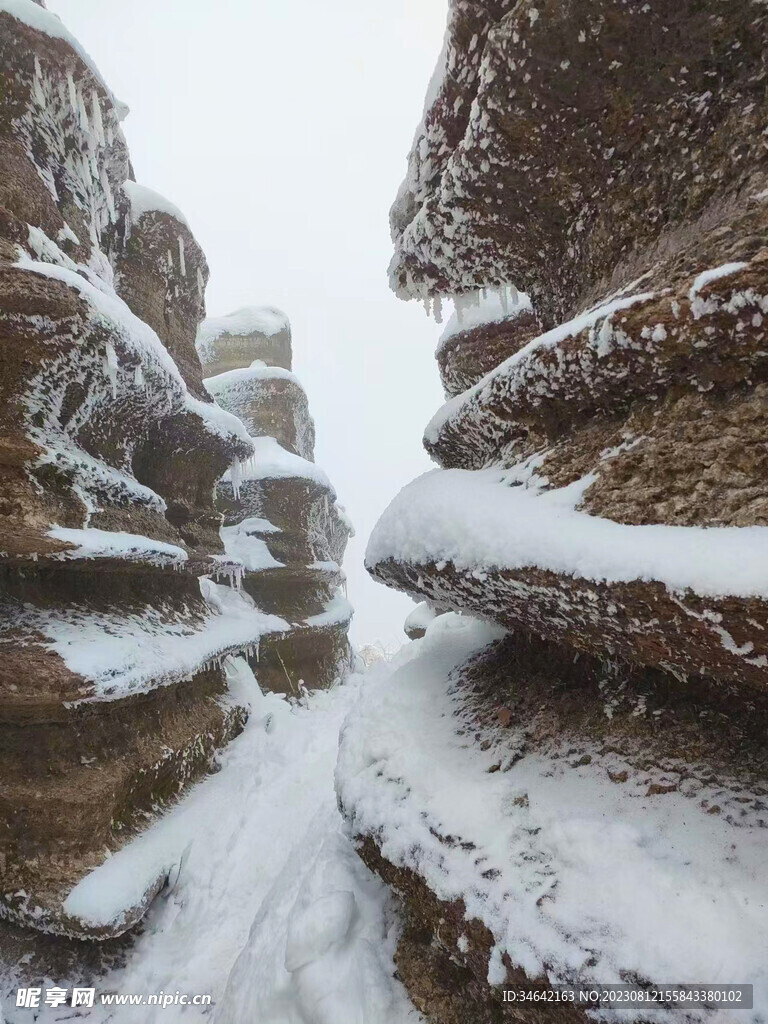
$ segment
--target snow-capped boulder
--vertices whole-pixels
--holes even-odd
[[[420,602],[416,606],[407,616],[404,623],[404,631],[410,640],[419,639],[424,636],[429,625],[439,613],[427,602]]]
[[[206,379],[205,385],[216,401],[241,419],[252,436],[274,437],[288,451],[310,461],[314,458],[315,427],[309,411],[306,394],[299,380],[291,371],[279,366],[271,366],[258,359],[249,366],[234,369]]]
[[[200,325],[197,337],[197,347],[200,358],[206,367],[207,373],[211,377],[233,369],[248,367],[255,360],[263,361],[266,365],[291,370],[292,354],[290,323],[286,315],[274,307],[253,307],[243,308],[224,316],[210,318]]]

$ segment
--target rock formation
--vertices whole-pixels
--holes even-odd
[[[500,987],[578,982],[749,981],[755,985],[755,1014],[768,1008],[768,971],[755,949],[768,941],[765,859],[768,669],[768,489],[766,315],[768,311],[768,173],[764,159],[766,10],[752,2],[488,2],[452,0],[445,46],[393,214],[392,286],[404,298],[419,298],[440,317],[442,299],[453,298],[456,312],[439,345],[438,362],[448,401],[427,426],[424,445],[442,470],[415,481],[393,501],[371,537],[366,562],[374,577],[434,606],[463,613],[440,616],[395,666],[387,685],[372,686],[342,733],[338,795],[366,859],[403,897],[406,923],[397,964],[417,1006],[434,1022],[581,1020],[585,1011],[560,1004],[503,1004]]]
[[[3,654],[0,685],[0,948],[19,958],[22,927],[63,937],[107,939],[130,929],[179,863],[180,854],[122,860],[137,834],[152,835],[152,822],[212,768],[217,751],[242,729],[249,705],[228,655],[254,650],[262,636],[291,631],[283,616],[265,611],[233,584],[243,567],[227,553],[213,491],[225,471],[252,477],[275,453],[250,439],[272,416],[296,452],[311,453],[312,428],[299,387],[284,379],[266,391],[293,395],[289,409],[267,400],[259,414],[235,404],[235,415],[217,406],[205,390],[194,340],[204,313],[207,262],[182,214],[168,200],[135,183],[120,123],[127,111],[110,92],[89,57],[54,15],[32,0],[0,1],[0,57],[4,85],[0,100],[0,398],[0,592]],[[304,553],[308,519],[314,530],[321,500],[313,491],[296,513],[264,498],[264,513],[284,527],[286,545]],[[347,528],[339,511],[328,511],[327,541],[312,548],[340,561]],[[338,566],[318,572],[312,596],[339,579]],[[312,675],[307,661],[320,644],[308,643],[301,667],[305,680]],[[301,597],[312,570],[294,580]],[[331,487],[315,485],[330,505]]]
[[[241,418],[254,442],[256,455],[244,465],[227,474],[218,486],[218,502],[224,513],[223,539],[227,556],[243,564],[242,587],[262,609],[290,622],[292,628],[264,635],[249,656],[261,685],[296,696],[302,685],[313,689],[331,684],[349,666],[350,652],[347,635],[352,609],[341,592],[344,577],[340,567],[351,526],[325,473],[314,464],[314,427],[303,388],[291,369],[291,338],[288,320],[276,309],[247,308],[224,317],[207,320],[200,327],[197,344],[205,372],[218,371],[204,382],[220,406]]]

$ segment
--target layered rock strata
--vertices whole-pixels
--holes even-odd
[[[302,688],[328,687],[349,666],[350,650],[347,635],[352,610],[343,593],[345,577],[340,567],[351,526],[325,473],[314,464],[314,426],[303,387],[291,370],[291,338],[288,320],[276,309],[247,308],[225,317],[205,321],[200,327],[197,344],[205,371],[222,370],[206,378],[205,385],[221,407],[240,417],[254,441],[256,456],[226,474],[218,486],[218,503],[224,514],[222,534],[228,559],[239,568],[242,589],[264,610],[289,622],[291,627],[256,639],[249,661],[262,687],[298,696]]]
[[[418,1006],[436,1022],[582,1019],[568,1006],[509,1007],[500,988],[526,983],[542,991],[561,981],[639,981],[748,978],[755,986],[754,1021],[768,1006],[768,977],[752,943],[762,944],[768,896],[758,863],[765,855],[765,695],[768,690],[768,580],[765,316],[768,312],[766,171],[760,141],[768,103],[762,81],[767,15],[753,3],[505,3],[473,5],[454,0],[440,66],[392,216],[395,251],[390,280],[400,295],[436,308],[452,295],[456,311],[437,352],[448,400],[426,427],[424,445],[441,469],[406,487],[383,516],[368,545],[367,564],[375,578],[464,618],[440,616],[412,646],[389,691],[367,694],[342,739],[338,794],[368,862],[403,894],[407,920],[399,967]],[[510,635],[486,634],[467,615],[499,623]],[[734,890],[743,895],[738,909],[725,906]]]
[[[168,876],[169,865],[161,861],[119,896],[87,908],[78,895],[82,881],[213,767],[216,752],[243,727],[248,704],[230,691],[221,660],[287,623],[258,609],[249,598],[215,582],[225,553],[213,496],[216,482],[231,465],[253,458],[254,445],[240,419],[216,406],[204,389],[194,341],[203,313],[207,263],[184,217],[169,201],[135,183],[121,127],[127,109],[115,100],[90,59],[56,16],[31,0],[0,3],[0,56],[4,86],[0,100],[0,331],[0,602],[2,606],[0,690],[0,917],[5,927],[24,926],[61,936],[103,939],[118,935],[135,923]]]

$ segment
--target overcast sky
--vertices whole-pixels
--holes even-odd
[[[407,153],[421,114],[426,87],[440,51],[447,9],[444,0],[147,0],[48,0],[47,7],[59,15],[91,54],[115,94],[132,108],[124,125],[138,181],[165,194],[183,210],[207,256],[212,273],[207,293],[208,315],[220,315],[247,304],[277,305],[289,315],[294,332],[294,368],[307,389],[317,428],[316,460],[329,474],[357,529],[345,557],[349,596],[357,611],[351,635],[358,644],[380,639],[391,647],[402,641],[402,621],[412,605],[407,599],[370,581],[362,566],[365,543],[377,517],[402,485],[431,466],[420,445],[424,425],[442,400],[434,354],[439,329],[416,303],[401,303],[389,290],[386,272],[391,253],[387,213],[404,173]]]

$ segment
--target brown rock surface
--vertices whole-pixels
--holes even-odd
[[[268,365],[290,370],[292,363],[292,352],[290,324],[284,313],[272,307],[245,307],[226,316],[208,319],[200,327],[197,338],[198,353],[209,377],[213,377],[227,371],[249,366],[256,359]]]
[[[182,216],[167,202],[134,182],[120,123],[125,111],[55,15],[43,14],[42,29],[27,23],[20,17],[0,13],[0,56],[4,85],[0,101],[0,528],[0,594],[3,661],[0,677],[0,918],[5,924],[0,946],[13,948],[21,924],[59,935],[106,938],[132,926],[165,879],[160,876],[120,918],[95,925],[63,911],[63,901],[76,882],[149,823],[213,767],[217,751],[242,728],[247,712],[230,699],[221,659],[247,645],[236,628],[221,629],[218,611],[205,597],[222,546],[212,490],[227,466],[250,457],[254,447],[240,421],[215,408],[205,392],[193,340],[204,310],[205,260]]]
[[[612,0],[567,3],[501,0],[480,5],[458,0],[451,4],[442,79],[410,153],[408,176],[391,214],[397,252],[391,268],[392,285],[408,296],[454,293],[511,282],[529,294],[548,327],[649,272],[646,286],[665,285],[670,278],[729,259],[748,259],[762,246],[761,213],[766,182],[761,150],[766,100],[759,71],[766,38],[766,15],[760,6],[743,0],[727,5],[670,0],[628,4]]]
[[[492,322],[482,326],[461,331],[442,342],[437,351],[437,360],[442,384],[447,397],[455,396],[472,387],[483,377],[516,352],[541,332],[540,324],[531,310],[524,310],[513,319]]]
[[[478,808],[506,772],[514,789],[519,763],[561,780],[571,806],[588,816],[595,780],[626,789],[637,809],[639,827],[654,818],[656,802],[698,795],[695,813],[678,805],[672,827],[718,818],[725,850],[757,849],[764,824],[768,587],[742,587],[735,578],[744,563],[763,559],[767,521],[765,418],[768,194],[761,126],[766,122],[763,56],[768,28],[765,10],[747,0],[730,4],[451,0],[446,44],[393,213],[392,287],[403,297],[433,302],[453,296],[459,311],[480,294],[515,286],[530,296],[537,320],[474,314],[467,329],[449,331],[437,352],[443,386],[451,400],[430,421],[424,446],[445,472],[397,497],[371,540],[368,571],[414,599],[471,614],[511,629],[510,637],[445,679],[443,713],[454,715],[460,750],[475,748],[486,763],[470,802]],[[529,864],[541,856],[542,922],[558,908],[558,827],[540,815],[518,860],[502,858],[480,827],[442,837],[445,851],[435,853],[430,840],[440,834],[438,711],[415,699],[404,716],[422,714],[431,785],[389,763],[386,737],[363,711],[343,742],[340,767],[373,735],[371,781],[377,800],[361,799],[350,779],[340,778],[341,803],[361,841],[362,857],[403,895],[406,920],[398,968],[415,1001],[432,1022],[572,1019],[545,1005],[530,1017],[498,1000],[501,975],[519,984],[521,962],[506,958],[492,964],[490,947],[529,949],[524,921],[510,917],[505,935],[489,891],[485,926],[445,893],[461,887],[445,866],[477,844],[477,865],[497,857],[495,870],[508,887],[524,889]],[[592,569],[580,531],[603,527],[605,549],[623,538],[629,553],[654,544],[654,527],[701,531],[688,557],[712,579],[697,586],[665,582],[665,566],[613,575]],[[550,977],[589,970],[574,937],[598,913],[586,888],[562,936],[567,949],[543,962]],[[534,526],[537,506],[550,525],[554,549],[572,543],[567,569],[555,570]],[[527,793],[503,806],[501,827],[527,832]],[[739,564],[709,565],[709,542],[739,542]],[[423,641],[438,666],[452,649],[451,634],[428,631]],[[398,846],[406,800],[424,801],[414,807],[411,854]],[[486,525],[523,538],[512,565]],[[654,979],[640,935],[630,978]],[[460,530],[447,530],[452,495],[461,496]],[[715,971],[720,954],[703,935],[698,948]],[[423,665],[424,685],[438,702],[433,663]],[[632,800],[616,811],[617,828],[630,828]],[[687,913],[678,893],[669,894],[670,918]],[[486,518],[480,505],[498,498],[498,518]],[[526,967],[522,980],[537,986],[545,981]],[[478,907],[478,890],[465,888],[466,905]],[[398,714],[382,697],[376,715]],[[744,882],[760,904],[756,877]],[[605,917],[606,934],[625,925]],[[605,879],[622,866],[605,861]]]
[[[253,330],[254,323],[270,323],[275,311],[251,309],[203,323],[198,334],[198,346],[206,373],[224,365],[222,372],[206,377],[206,386],[223,408],[239,416],[257,442],[255,457],[240,470],[237,480],[225,479],[218,486],[218,503],[224,514],[224,538],[228,558],[243,563],[242,587],[259,608],[286,621],[285,631],[273,631],[256,642],[249,661],[262,687],[297,696],[302,686],[313,688],[331,685],[343,672],[351,657],[347,634],[352,611],[342,595],[344,576],[340,566],[351,528],[325,475],[313,464],[314,428],[303,387],[290,371],[290,351],[276,348],[280,338],[291,338],[287,320],[282,335],[266,336]],[[228,333],[218,334],[221,324],[228,324]]]

